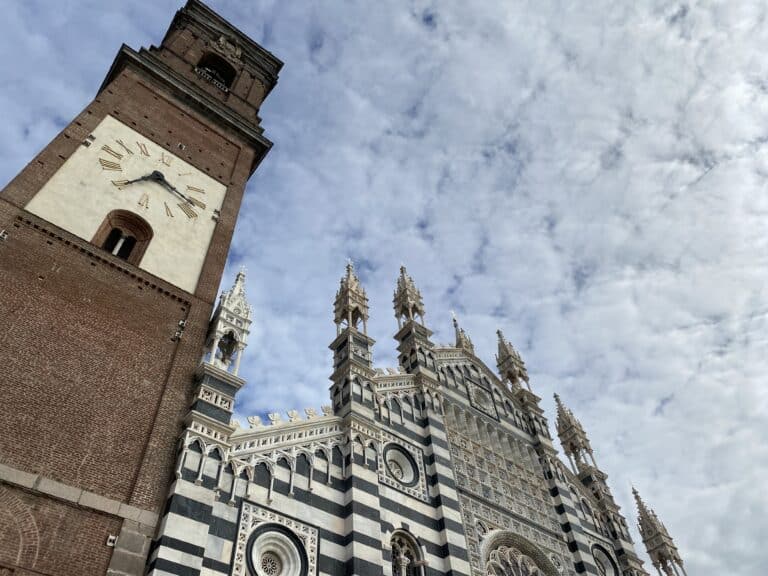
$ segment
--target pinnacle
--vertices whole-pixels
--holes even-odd
[[[633,485],[632,491],[635,498],[638,511],[641,519],[643,519],[643,517],[647,518],[650,516],[650,512],[646,505],[642,499],[639,493]]]
[[[459,348],[463,348],[469,351],[474,354],[474,347],[470,337],[468,335],[463,328],[460,327],[457,317],[454,311],[451,312],[453,319],[453,324],[455,331],[455,346]]]
[[[394,293],[393,302],[395,306],[395,313],[398,318],[404,317],[411,321],[417,315],[423,319],[425,312],[422,297],[413,280],[407,273],[405,266],[400,266],[400,274],[397,280],[396,289]]]

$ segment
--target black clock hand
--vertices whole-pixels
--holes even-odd
[[[142,177],[127,181],[123,184],[123,186],[138,182],[152,179],[152,174],[147,174],[149,175],[142,176]]]
[[[168,190],[177,195],[187,202],[187,203],[192,204],[188,197],[182,193],[167,181],[162,173],[158,171],[154,171],[150,176],[152,180],[157,182]]]

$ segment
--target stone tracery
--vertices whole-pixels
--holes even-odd
[[[543,572],[537,567],[534,561],[513,547],[501,546],[491,552],[485,566],[485,572],[487,576],[545,576]]]

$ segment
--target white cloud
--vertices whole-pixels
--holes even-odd
[[[764,3],[741,0],[725,3],[631,2],[377,3],[308,5],[288,2],[212,3],[228,18],[287,62],[279,84],[261,111],[266,132],[277,143],[248,188],[225,284],[242,262],[249,267],[249,293],[256,308],[254,334],[244,360],[249,385],[238,400],[240,413],[317,405],[327,401],[333,298],[347,255],[358,260],[371,302],[371,331],[379,364],[395,365],[391,296],[399,264],[405,263],[425,296],[428,321],[440,342],[452,340],[449,309],[457,309],[479,352],[492,366],[497,326],[521,349],[549,415],[553,415],[551,393],[557,390],[582,420],[626,514],[634,517],[628,483],[634,482],[676,538],[691,574],[757,574],[768,558],[754,536],[767,533],[768,502],[761,489],[768,474],[768,395],[760,382],[765,365],[767,336],[768,194],[768,66]],[[135,47],[158,42],[177,5],[166,0],[131,8],[123,3],[61,2],[16,3],[6,8],[2,35],[5,121],[0,129],[0,172],[7,181],[94,94],[121,40]]]

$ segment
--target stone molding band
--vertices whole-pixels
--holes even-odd
[[[50,496],[79,506],[126,519],[151,527],[157,526],[158,514],[148,510],[141,509],[113,499],[85,490],[59,482],[47,477],[22,471],[0,463],[0,482],[5,483]]]

